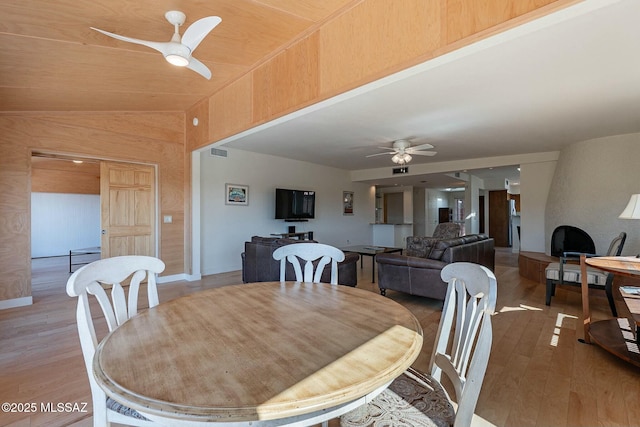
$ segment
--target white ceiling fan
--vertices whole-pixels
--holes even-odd
[[[179,27],[184,24],[186,18],[185,14],[179,11],[169,11],[164,14],[167,21],[173,25],[175,29],[173,36],[169,42],[156,42],[143,40],[122,36],[92,27],[90,28],[110,37],[127,42],[138,44],[149,47],[162,53],[166,60],[173,65],[186,67],[198,73],[207,79],[211,79],[211,71],[201,62],[192,56],[193,52],[204,38],[221,22],[221,18],[217,16],[211,16],[200,19],[196,21],[187,28],[182,38],[179,33]]]
[[[412,155],[433,156],[438,153],[434,151],[420,151],[423,150],[429,150],[434,148],[434,146],[427,143],[415,146],[411,146],[411,142],[406,139],[400,139],[393,142],[392,147],[377,147],[390,151],[386,152],[369,155],[365,157],[371,157],[383,155],[391,155],[393,156],[391,160],[395,163],[403,165],[411,161]]]

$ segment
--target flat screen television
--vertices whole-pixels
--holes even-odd
[[[313,219],[315,216],[315,191],[301,190],[296,190],[276,188],[275,207],[275,219],[294,220],[300,220]]]

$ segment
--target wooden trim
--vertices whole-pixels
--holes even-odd
[[[293,42],[287,44],[267,59],[254,65],[253,69],[211,95],[209,141],[199,140],[191,149],[196,149],[285,115],[415,65],[419,64],[577,3],[582,0],[506,0],[490,2],[473,2],[458,0],[408,0],[401,2],[390,2],[383,0],[368,0],[351,3],[319,25],[311,27]],[[254,83],[250,86],[243,80],[250,80]]]

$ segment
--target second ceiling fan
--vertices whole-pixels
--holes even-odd
[[[392,147],[377,147],[386,150],[390,150],[387,152],[379,153],[365,156],[367,157],[371,157],[383,155],[392,155],[391,160],[395,163],[402,165],[406,164],[412,160],[412,155],[433,156],[438,153],[434,151],[421,151],[424,150],[430,150],[434,148],[434,146],[427,143],[415,146],[411,146],[411,142],[406,139],[400,139],[393,142]]]

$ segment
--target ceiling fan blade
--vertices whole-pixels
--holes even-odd
[[[438,153],[434,151],[416,151],[418,152],[411,151],[409,154],[413,156],[413,155],[428,156],[434,156]]]
[[[89,27],[92,29],[110,37],[123,41],[141,45],[151,48],[160,52],[165,56],[165,51],[169,43],[163,42],[156,42],[137,39],[123,36],[105,31],[94,27]]]
[[[182,37],[182,44],[186,45],[190,49],[192,53],[200,43],[208,34],[212,30],[222,21],[220,17],[216,16],[209,16],[196,21],[187,28]]]
[[[186,67],[196,72],[206,78],[206,79],[210,80],[212,74],[208,67],[206,66],[201,62],[195,58],[191,56],[189,63]]]
[[[409,147],[408,149],[412,151],[419,150],[432,149],[435,147],[432,145],[427,143],[419,145]]]
[[[378,153],[370,155],[364,156],[367,157],[371,157],[383,155],[391,155],[396,153],[394,152],[388,152],[384,153]]]

